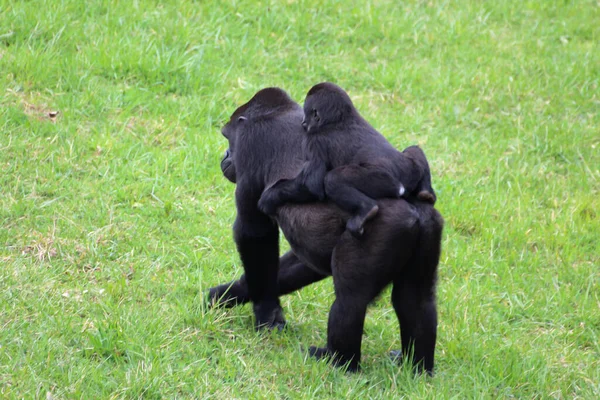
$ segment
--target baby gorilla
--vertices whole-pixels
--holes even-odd
[[[303,126],[306,132],[304,143],[304,154],[307,159],[301,171],[295,178],[280,180],[264,192],[257,206],[267,214],[273,214],[278,207],[287,202],[303,203],[328,198],[353,216],[347,221],[347,228],[353,236],[360,237],[364,231],[364,224],[378,214],[377,199],[387,197],[395,198],[403,196],[410,200],[418,200],[434,204],[436,197],[432,187],[429,167],[424,153],[418,146],[412,146],[401,152],[396,149],[358,113],[347,93],[334,83],[320,83],[310,89],[305,100]]]

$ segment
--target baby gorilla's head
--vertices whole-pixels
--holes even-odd
[[[304,103],[304,117],[302,125],[307,133],[316,133],[323,127],[327,125],[343,122],[354,117],[356,111],[352,102],[347,93],[342,88],[332,83],[324,82],[316,85],[311,88],[308,93]]]

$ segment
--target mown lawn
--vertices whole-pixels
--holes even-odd
[[[600,398],[600,4],[596,0],[562,1],[202,1],[0,1],[0,398],[69,398],[341,398]],[[262,335],[253,332],[251,308],[206,310],[203,300],[208,287],[237,277],[243,271],[230,233],[234,215],[233,186],[222,177],[218,163],[227,144],[218,131],[230,113],[263,86],[281,86],[300,102],[313,83],[332,80],[348,90],[362,114],[400,149],[418,142],[431,162],[438,203],[446,223],[440,268],[437,373],[433,379],[413,376],[409,369],[394,366],[385,354],[400,345],[396,319],[387,293],[369,310],[363,344],[363,372],[351,376],[308,358],[299,347],[325,343],[327,314],[333,297],[330,279],[283,299],[290,330]]]

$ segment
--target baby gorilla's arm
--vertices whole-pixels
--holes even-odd
[[[304,186],[317,200],[322,201],[325,199],[324,179],[327,172],[325,163],[315,160],[306,164],[299,176],[301,180],[300,186]]]
[[[289,202],[296,203],[303,203],[315,201],[319,199],[315,194],[311,193],[307,187],[302,182],[302,175],[300,174],[292,179],[282,179],[278,181],[272,186],[264,191],[258,203],[258,208],[264,213],[268,215],[273,215],[277,209],[282,205]]]

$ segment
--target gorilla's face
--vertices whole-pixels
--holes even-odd
[[[236,183],[236,171],[234,159],[235,144],[238,131],[240,124],[246,123],[247,118],[243,116],[235,116],[235,113],[230,120],[222,129],[222,133],[229,143],[229,147],[226,151],[220,165],[223,174],[227,179],[233,183]]]
[[[221,169],[223,174],[227,179],[233,183],[236,183],[236,175],[234,162],[231,156],[231,152],[229,147],[225,152],[223,159],[221,161]]]

